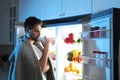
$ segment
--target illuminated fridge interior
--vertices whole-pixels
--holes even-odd
[[[82,31],[82,24],[70,24],[66,25],[62,25],[57,27],[57,41],[58,39],[57,46],[57,77],[58,79],[56,80],[81,80],[82,78],[83,72],[82,74],[83,67],[81,63],[82,48],[83,44],[82,46],[82,40],[80,35]]]

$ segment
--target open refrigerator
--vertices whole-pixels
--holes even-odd
[[[60,22],[54,23],[54,21],[51,21],[51,24],[46,25],[49,27],[53,26],[57,28],[56,34],[57,39],[56,62],[56,80],[119,80],[119,52],[120,26],[119,22],[120,20],[120,9],[118,8],[112,8],[95,14],[92,14],[82,18],[76,17],[73,18],[73,20],[72,22],[72,18],[70,18],[66,19],[66,18],[58,20],[58,21],[62,21]]]
[[[47,27],[43,29],[42,30],[41,37],[47,36],[51,41],[50,50],[50,57],[54,55],[54,59],[52,59],[56,80],[119,80],[119,42],[120,36],[119,38],[120,32],[119,30],[120,26],[119,22],[120,20],[120,9],[114,8],[112,8],[107,10],[94,14],[81,18],[77,17],[72,18],[68,19],[66,19],[63,21],[64,19],[58,19],[54,21],[53,20],[43,21],[45,22]],[[16,31],[15,42],[17,43],[18,38],[16,37],[20,37],[22,31],[19,31],[19,28],[22,28],[17,25],[16,24],[15,31]]]
[[[110,26],[111,26],[111,15],[105,15],[105,16],[93,18],[91,18],[92,16],[87,17],[80,23],[79,21],[75,23],[68,23],[57,26],[57,47],[56,66],[57,80],[112,80],[113,76],[112,69],[113,71],[112,56],[113,53],[111,52],[112,48],[111,43],[112,30]],[[96,27],[98,28],[99,26],[99,29],[96,29]]]

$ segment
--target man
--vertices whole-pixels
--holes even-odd
[[[55,80],[52,67],[50,60],[48,56],[49,41],[45,36],[45,40],[44,42],[39,40],[41,29],[43,24],[42,21],[35,17],[29,17],[25,20],[24,25],[25,31],[25,35],[18,44],[15,48],[13,52],[12,53],[9,58],[10,64],[8,79],[9,80]]]

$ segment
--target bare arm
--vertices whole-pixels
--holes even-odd
[[[47,39],[45,44],[44,47],[43,54],[39,62],[40,62],[40,65],[43,73],[47,72],[49,70],[48,57],[49,45],[49,40]]]

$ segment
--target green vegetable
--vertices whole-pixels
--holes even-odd
[[[68,52],[68,56],[72,56],[71,57],[73,56],[73,52]]]
[[[79,39],[75,42],[80,43],[83,41],[80,39]]]
[[[67,59],[68,61],[72,61],[72,57],[68,57]]]

